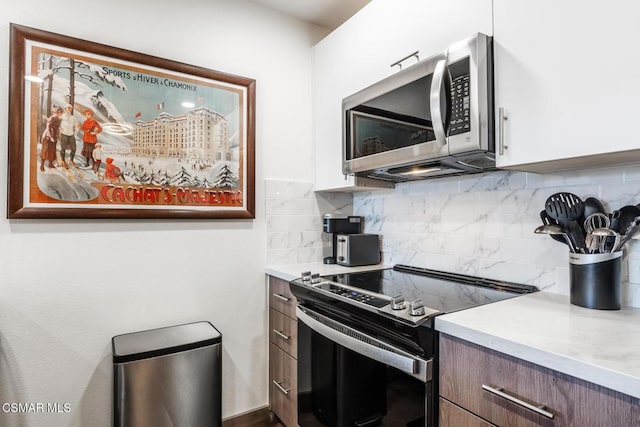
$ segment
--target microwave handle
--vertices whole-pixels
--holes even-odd
[[[430,107],[432,124],[436,140],[442,146],[446,145],[446,134],[443,122],[443,117],[441,107],[441,90],[444,82],[446,67],[446,59],[442,59],[437,62],[433,75],[430,91]]]

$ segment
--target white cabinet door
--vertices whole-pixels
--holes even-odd
[[[640,141],[633,128],[640,115],[640,89],[637,80],[640,58],[638,43],[640,39],[640,1],[614,0],[605,3],[593,1],[573,0],[556,1],[550,0],[528,1],[494,0],[494,29],[496,108],[503,107],[509,117],[504,123],[504,141],[508,148],[496,158],[498,166],[524,170],[549,171],[640,160]]]
[[[342,189],[346,190],[361,185],[351,177],[344,177],[341,170],[342,144],[342,117],[341,109],[342,99],[390,75],[400,69],[389,65],[416,51],[424,58],[440,52],[450,45],[475,33],[480,32],[491,35],[492,25],[491,0],[373,0],[352,18],[325,38],[314,47],[314,100],[315,190]],[[416,62],[414,57],[403,62],[404,66],[409,66]]]

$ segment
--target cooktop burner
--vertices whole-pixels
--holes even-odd
[[[334,300],[407,323],[417,325],[436,315],[456,311],[514,297],[523,294],[538,291],[536,287],[532,286],[402,265],[397,265],[390,269],[322,276],[303,273],[302,277],[292,282],[305,287],[329,300]]]

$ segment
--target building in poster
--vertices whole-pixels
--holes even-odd
[[[204,106],[202,106],[180,115],[175,115],[165,112],[160,113],[156,118],[148,121],[136,120],[133,132],[132,154],[141,156],[177,158],[209,163],[232,160],[232,154],[229,148],[229,128],[227,120],[220,114]]]

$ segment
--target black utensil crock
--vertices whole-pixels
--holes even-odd
[[[621,306],[621,275],[622,251],[611,253],[589,254],[570,253],[570,300],[572,304],[592,309],[607,310],[619,310]]]

